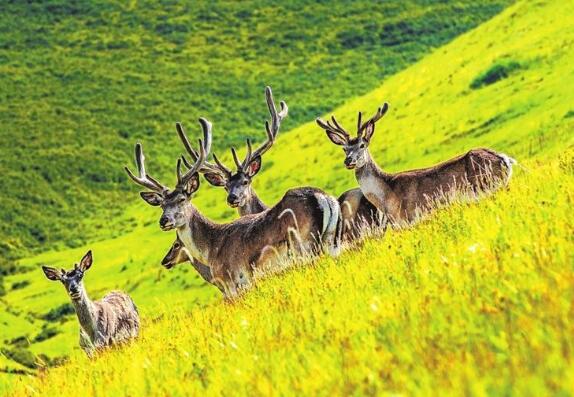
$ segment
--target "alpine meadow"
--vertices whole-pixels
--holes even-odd
[[[50,0],[38,2],[5,1],[0,10],[0,168],[5,186],[0,195],[0,396],[146,395],[173,396],[204,395],[574,395],[574,115],[574,1],[362,1],[232,2],[72,1]],[[160,266],[177,235],[160,225],[163,208],[148,206],[122,167],[134,167],[134,144],[139,141],[145,149],[145,171],[176,190],[188,180],[176,175],[176,162],[186,151],[175,130],[178,121],[201,158],[208,142],[200,116],[212,122],[213,145],[205,158],[233,165],[232,145],[243,159],[248,138],[256,149],[266,138],[265,86],[272,87],[277,110],[282,99],[289,107],[272,147],[261,158],[250,187],[268,207],[280,202],[288,190],[310,185],[336,198],[348,189],[363,187],[344,161],[349,148],[334,145],[314,119],[332,120],[354,132],[359,111],[366,120],[386,102],[389,106],[368,143],[372,159],[386,172],[393,173],[433,166],[477,148],[489,148],[516,159],[508,184],[497,191],[443,205],[408,227],[369,231],[356,240],[343,242],[340,256],[324,254],[294,259],[288,265],[262,274],[242,296],[226,299],[187,262],[170,269]],[[87,294],[95,301],[118,289],[136,325],[132,340],[86,355],[78,340],[83,319],[74,298],[83,294],[82,276]],[[214,187],[202,175],[190,201],[205,217],[221,223],[240,219],[224,189]]]

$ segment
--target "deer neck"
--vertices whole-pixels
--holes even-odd
[[[72,299],[73,304],[81,327],[92,340],[95,338],[97,330],[96,311],[94,303],[90,299],[87,294],[85,290],[82,285],[79,299]]]
[[[240,206],[238,209],[239,215],[242,216],[252,214],[256,214],[262,212],[268,208],[261,200],[251,186],[249,188],[249,193],[250,195],[244,206]]]
[[[177,235],[193,258],[201,262],[207,266],[210,266],[209,259],[209,254],[212,236],[218,236],[218,225],[208,219],[195,208],[190,203],[186,209],[186,223],[181,227],[177,229]]]
[[[367,160],[363,166],[355,169],[355,176],[364,195],[374,204],[380,209],[383,210],[385,198],[392,194],[392,190],[388,182],[391,176],[391,175],[384,172],[375,162],[372,158],[370,153],[367,150]]]

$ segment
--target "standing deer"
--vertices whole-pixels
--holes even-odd
[[[240,216],[259,213],[269,208],[258,196],[251,185],[253,179],[261,168],[263,155],[271,148],[274,143],[282,121],[288,115],[288,107],[284,101],[280,102],[281,111],[277,112],[270,87],[266,87],[265,92],[267,105],[271,116],[271,122],[266,121],[265,126],[267,137],[265,142],[253,152],[250,140],[247,140],[247,153],[245,159],[241,162],[238,158],[235,148],[230,148],[237,170],[234,172],[228,168],[213,154],[215,164],[206,161],[200,171],[211,185],[218,187],[224,187],[227,192],[227,204],[233,208],[237,208]],[[197,154],[192,150],[191,155],[193,159],[197,160]],[[184,165],[189,166],[183,157]]]
[[[347,169],[354,169],[356,178],[363,193],[372,204],[385,213],[393,226],[398,227],[411,224],[438,204],[447,204],[457,197],[466,195],[477,198],[480,192],[492,192],[507,184],[512,174],[512,166],[517,162],[508,156],[489,149],[474,149],[464,154],[432,167],[391,174],[385,172],[374,162],[368,149],[375,130],[375,123],[384,116],[389,107],[386,102],[372,118],[363,123],[359,112],[356,138],[351,138],[349,134],[337,121],[334,116],[327,122],[317,118],[317,124],[322,128],[333,143],[343,147],[345,154],[344,163]]]
[[[336,256],[339,252],[339,208],[337,202],[329,203],[328,196],[315,188],[289,190],[276,205],[258,214],[248,215],[229,223],[217,224],[204,217],[193,205],[190,199],[192,195],[199,187],[199,173],[211,148],[211,123],[201,117],[200,122],[203,131],[204,139],[199,141],[199,152],[193,150],[181,125],[177,129],[180,138],[189,154],[198,158],[185,173],[181,173],[182,159],[177,160],[177,185],[171,190],[146,173],[145,160],[141,144],[136,144],[135,149],[136,164],[139,176],[134,175],[126,166],[126,172],[133,181],[149,190],[141,193],[141,197],[150,205],[161,206],[163,212],[159,222],[161,229],[167,231],[174,229],[190,255],[210,267],[215,283],[220,283],[226,297],[231,298],[236,297],[240,290],[251,286],[253,269],[265,267],[276,260],[285,256],[295,230],[299,245],[294,248],[304,252],[315,252],[319,246]]]
[[[275,141],[282,121],[288,115],[288,107],[284,101],[280,102],[280,112],[276,108],[271,88],[267,86],[265,90],[266,103],[272,120],[264,122],[267,136],[266,141],[255,150],[252,149],[251,142],[247,139],[247,153],[244,160],[240,162],[235,148],[230,149],[237,169],[234,173],[220,161],[214,153],[214,164],[205,160],[203,165],[199,170],[210,184],[217,187],[224,187],[227,192],[227,204],[233,208],[237,208],[240,216],[256,214],[264,211],[269,208],[258,196],[251,185],[253,179],[261,168],[263,155],[271,148]],[[180,261],[184,262],[187,254],[175,252],[176,247],[184,247],[175,242],[167,255],[173,258],[178,257]],[[312,188],[311,194],[323,196],[327,204],[334,206],[333,200],[322,192]],[[190,154],[194,161],[198,161],[198,154],[191,148]],[[183,156],[182,163],[189,169],[191,166]],[[176,128],[181,129],[179,123]],[[183,131],[179,131],[180,136]],[[298,213],[293,215],[297,217]],[[306,214],[298,214],[304,216]]]
[[[76,264],[72,270],[67,271],[63,269],[59,270],[46,266],[42,266],[43,271],[47,278],[53,281],[61,281],[66,289],[73,303],[80,325],[80,346],[90,358],[97,351],[109,346],[137,337],[139,330],[139,314],[133,301],[127,294],[117,291],[112,291],[98,301],[93,301],[88,297],[83,284],[84,273],[92,266],[92,254],[89,250],[81,260],[80,265]]]

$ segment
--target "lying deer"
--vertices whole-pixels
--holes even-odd
[[[341,209],[342,219],[343,223],[342,240],[347,242],[355,240],[359,238],[367,231],[371,231],[386,230],[387,223],[387,219],[383,212],[377,209],[366,197],[362,192],[360,188],[354,188],[343,193],[338,199]]]
[[[477,199],[480,192],[492,192],[507,184],[512,174],[512,166],[517,162],[508,156],[489,149],[474,149],[464,154],[432,167],[391,174],[383,171],[373,160],[368,148],[375,131],[375,123],[384,116],[388,109],[386,102],[372,118],[363,123],[359,112],[356,138],[351,138],[349,133],[332,116],[331,121],[316,120],[319,126],[325,130],[328,137],[335,144],[343,147],[345,154],[344,163],[347,169],[354,169],[357,180],[363,193],[372,204],[385,213],[393,226],[404,226],[412,223],[437,205],[450,203],[454,198],[467,195]]]
[[[90,358],[94,352],[106,347],[137,337],[139,330],[139,314],[133,301],[127,294],[117,291],[110,292],[99,301],[93,301],[88,297],[83,284],[84,273],[92,266],[92,254],[89,250],[81,260],[80,265],[76,264],[72,270],[67,271],[63,269],[59,270],[46,266],[42,266],[43,271],[47,278],[53,281],[61,281],[66,289],[73,303],[80,325],[80,345]]]
[[[197,155],[197,160],[186,173],[181,172],[182,162],[179,158],[177,165],[177,185],[171,190],[146,173],[144,156],[141,144],[136,144],[135,151],[136,163],[139,176],[135,176],[126,166],[126,171],[133,181],[149,190],[141,193],[141,197],[150,205],[161,206],[163,212],[159,222],[161,229],[165,231],[176,229],[177,235],[193,258],[209,266],[215,282],[220,283],[226,297],[232,298],[238,295],[239,291],[250,286],[254,269],[266,267],[269,263],[285,256],[293,231],[297,231],[299,246],[295,248],[306,252],[313,251],[318,245],[336,256],[339,252],[337,233],[340,225],[340,217],[338,203],[331,204],[323,203],[325,196],[316,195],[311,188],[289,190],[275,206],[258,214],[248,215],[229,223],[217,224],[204,217],[191,203],[191,196],[199,187],[199,172],[211,148],[211,124],[201,117],[200,122],[203,131],[204,139],[199,141],[199,152],[194,152],[181,125],[177,128],[179,136],[189,154],[193,156]]]

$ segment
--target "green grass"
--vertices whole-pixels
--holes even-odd
[[[214,120],[219,135],[215,145],[222,148],[250,137],[261,140],[264,134],[263,123],[267,117],[263,94],[264,85],[272,85],[277,95],[292,106],[283,128],[293,128],[344,102],[347,98],[368,92],[383,79],[408,66],[432,50],[501,11],[511,0],[490,0],[477,5],[475,1],[463,0],[442,4],[420,0],[377,2],[362,0],[347,2],[198,1],[183,5],[173,2],[134,1],[121,3],[105,0],[78,2],[52,0],[40,2],[10,2],[3,4],[0,22],[0,164],[4,185],[0,195],[0,270],[13,271],[11,260],[48,248],[78,247],[96,238],[115,237],[131,229],[132,219],[123,215],[127,205],[137,202],[121,166],[131,161],[134,140],[146,141],[152,170],[164,177],[171,176],[175,158],[182,150],[171,142],[175,121],[182,121],[191,129],[200,115]]]
[[[349,251],[336,261],[326,258],[306,267],[261,282],[256,289],[234,304],[215,303],[205,308],[184,309],[168,300],[154,304],[154,313],[145,315],[141,338],[130,346],[106,353],[90,363],[80,352],[73,353],[70,363],[39,378],[22,378],[16,381],[17,394],[68,395],[196,395],[330,395],[398,393],[429,395],[439,390],[446,394],[488,394],[565,395],[574,392],[574,343],[571,337],[574,324],[572,309],[574,269],[571,208],[574,203],[573,157],[570,153],[568,170],[556,163],[527,162],[530,172],[519,171],[509,190],[476,204],[458,205],[441,212],[412,230],[390,233],[382,239],[369,240],[358,250]]]
[[[85,285],[94,298],[115,287],[129,291],[143,312],[142,339],[128,347],[112,351],[90,363],[76,345],[78,328],[73,317],[56,326],[62,333],[40,343],[32,343],[28,350],[54,357],[70,354],[70,363],[39,378],[23,377],[0,383],[0,391],[16,388],[16,394],[152,394],[186,395],[206,391],[212,394],[380,394],[384,392],[411,394],[501,394],[554,395],[574,394],[572,283],[574,275],[572,207],[574,187],[573,93],[574,75],[570,62],[574,44],[574,5],[551,2],[521,2],[389,79],[366,95],[352,99],[333,111],[344,125],[354,126],[357,110],[371,112],[386,99],[392,109],[378,125],[371,148],[376,161],[390,171],[429,165],[477,146],[488,146],[517,158],[524,168],[518,167],[509,189],[476,204],[458,205],[437,214],[415,228],[373,240],[335,260],[324,258],[313,264],[264,281],[233,305],[223,303],[213,287],[204,286],[186,265],[167,273],[158,264],[175,235],[161,232],[157,226],[158,211],[140,202],[127,208],[126,219],[133,218],[133,232],[91,244],[96,259]],[[320,186],[335,194],[355,185],[354,176],[342,166],[343,155],[311,121],[283,135],[263,161],[263,170],[255,181],[256,190],[271,204],[289,187],[305,184]],[[1,300],[0,323],[8,324],[6,340],[25,335],[32,341],[46,323],[39,317],[67,301],[62,287],[44,279],[36,265],[42,263],[68,266],[83,255],[87,247],[50,252],[20,262],[35,271],[7,277],[6,286],[27,280],[31,284],[10,292]],[[203,183],[196,201],[201,209],[213,217],[231,213],[224,203],[224,193]],[[490,68],[509,59],[525,66],[494,83],[474,90],[469,85]],[[168,133],[169,144],[179,145],[173,132]],[[148,152],[161,149],[149,138]],[[214,139],[225,134],[215,124]],[[199,135],[189,126],[189,135]]]

